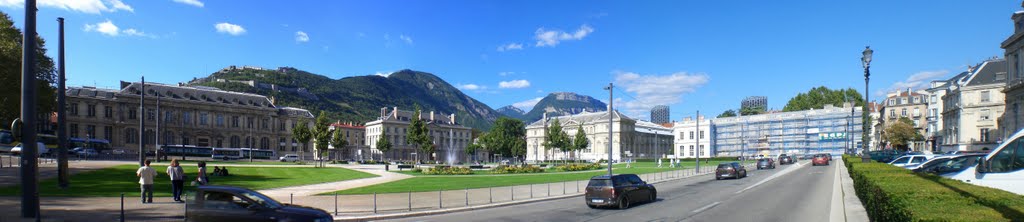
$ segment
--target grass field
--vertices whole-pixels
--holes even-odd
[[[211,185],[226,185],[244,187],[254,190],[303,185],[373,177],[377,175],[341,168],[304,168],[244,167],[229,167],[231,176],[224,177],[210,176]],[[40,196],[106,197],[119,196],[122,192],[129,197],[139,196],[140,188],[136,174],[137,166],[129,164],[76,174],[71,176],[71,187],[65,190],[58,189],[56,178],[42,180],[39,185]],[[166,173],[166,167],[156,166],[158,174],[155,178],[154,195],[164,197],[171,196],[171,183]],[[191,189],[190,182],[196,178],[197,168],[193,165],[182,165],[188,177],[186,181],[186,191]],[[20,186],[0,187],[0,196],[9,196],[20,195]],[[212,174],[212,168],[208,168],[208,172]]]
[[[607,174],[602,170],[573,173],[546,173],[524,174],[488,174],[466,175],[418,175],[412,178],[386,183],[369,186],[338,191],[339,194],[367,194],[375,192],[383,193],[418,192],[426,191],[455,190],[519,185],[548,183],[568,181],[586,180],[594,176]],[[693,169],[696,163],[683,163],[683,168],[657,168],[657,163],[641,163],[633,164],[631,168],[624,168],[626,164],[616,164],[612,171],[616,174],[641,174],[661,172],[684,169]],[[706,166],[712,167],[717,166],[717,161],[711,161],[706,165],[702,162],[702,169]],[[667,162],[662,164],[667,167]],[[323,194],[333,194],[333,192]]]

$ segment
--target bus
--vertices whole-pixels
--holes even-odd
[[[222,148],[200,147],[192,145],[163,145],[158,152],[163,156],[170,156],[209,157],[213,159],[229,160],[238,159],[249,159],[249,153],[252,153],[254,159],[273,159],[276,155],[274,151],[270,150],[263,150],[248,148]]]
[[[56,135],[50,134],[37,134],[37,142],[42,142],[48,149],[53,150],[57,150],[58,146],[59,146],[58,141],[59,141]]]
[[[75,148],[91,148],[95,150],[99,153],[112,153],[112,148],[109,141],[104,139],[96,139],[74,138],[69,138],[69,150]]]
[[[211,157],[213,154],[213,148],[207,147],[199,147],[192,145],[164,145],[160,147],[159,153],[163,156],[179,156],[186,157],[184,156],[199,157]]]
[[[275,156],[275,152],[272,150],[263,150],[251,148],[241,148],[242,156],[241,158],[246,159],[250,158],[248,154],[252,153],[252,158],[255,159],[273,159]]]
[[[213,152],[212,153],[211,158],[216,159],[228,160],[233,159],[241,159],[242,157],[242,150],[238,148],[213,148]]]

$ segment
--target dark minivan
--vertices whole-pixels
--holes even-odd
[[[319,209],[281,203],[258,192],[243,188],[224,186],[199,186],[186,202],[186,221],[293,221],[324,222],[333,221],[333,217],[326,211]]]
[[[742,178],[747,176],[747,172],[744,166],[743,166],[737,162],[732,162],[730,163],[723,163],[719,164],[716,170],[716,180],[720,180],[723,178],[730,177],[736,179]]]
[[[585,203],[591,208],[607,206],[614,206],[620,209],[624,209],[629,208],[630,204],[642,201],[652,202],[656,200],[657,196],[657,191],[654,186],[643,181],[636,174],[621,174],[609,177],[608,175],[596,176],[591,178],[585,190]]]

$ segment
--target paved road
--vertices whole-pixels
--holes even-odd
[[[659,200],[652,203],[636,205],[627,210],[605,209],[589,209],[579,197],[505,207],[432,216],[399,219],[398,221],[812,221],[816,222],[828,221],[835,166],[810,166],[810,161],[802,161],[795,165],[787,165],[771,170],[759,170],[749,169],[749,177],[741,179],[716,181],[712,175],[657,184]]]

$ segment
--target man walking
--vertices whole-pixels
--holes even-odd
[[[158,173],[152,168],[150,166],[151,161],[147,159],[144,162],[144,166],[140,167],[137,171],[137,176],[140,177],[139,182],[141,185],[141,191],[142,203],[153,203],[153,190],[154,178]],[[146,197],[148,193],[148,198]]]
[[[183,168],[179,166],[178,160],[175,159],[171,161],[171,165],[167,168],[166,172],[169,176],[172,183],[172,191],[173,197],[175,202],[183,202],[180,197],[183,189],[184,173]]]

